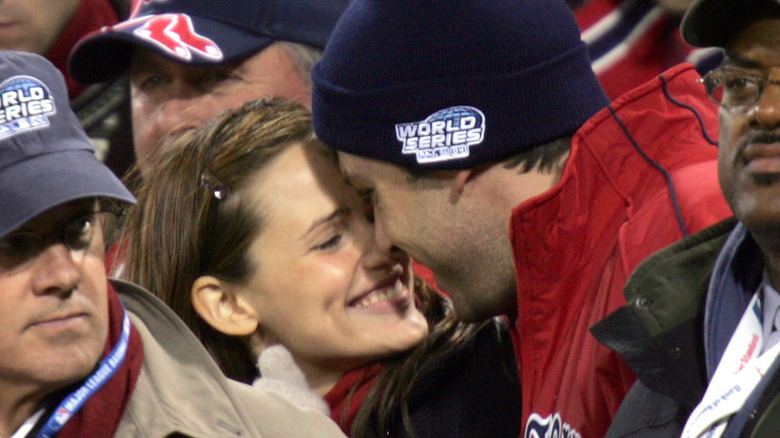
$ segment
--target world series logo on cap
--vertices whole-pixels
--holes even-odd
[[[0,139],[7,138],[21,132],[49,126],[48,116],[56,114],[56,108],[50,92],[43,82],[31,76],[19,75],[10,78],[0,83]]]
[[[416,154],[417,163],[425,163],[445,161],[465,158],[470,155],[470,147],[478,145],[483,141],[486,127],[485,116],[479,109],[469,106],[454,106],[435,112],[422,121],[396,124],[395,129],[396,137],[402,144],[402,154]]]

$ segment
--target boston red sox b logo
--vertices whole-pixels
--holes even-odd
[[[196,32],[191,19],[188,15],[180,13],[175,14],[171,13],[134,18],[115,26],[114,29],[137,27],[132,32],[142,39],[152,43],[171,55],[179,58],[186,62],[191,60],[194,52],[202,56],[218,62],[223,59],[223,53],[216,43]]]

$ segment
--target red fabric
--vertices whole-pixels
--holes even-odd
[[[613,48],[617,49],[613,58],[608,62],[601,64],[594,58],[594,70],[609,99],[615,99],[624,93],[652,79],[667,69],[688,60],[688,56],[694,49],[682,40],[679,30],[679,19],[662,10],[660,6],[656,6],[654,18],[646,23],[647,27],[643,29],[635,29],[630,38],[612,41]],[[607,17],[629,1],[636,0],[589,0],[574,11],[575,18],[583,33],[602,22]]]
[[[635,378],[625,362],[591,336],[588,328],[625,303],[622,291],[629,275],[646,256],[683,237],[675,216],[670,190],[662,172],[641,158],[607,108],[595,115],[574,135],[571,154],[558,186],[519,205],[513,212],[511,227],[517,278],[518,314],[513,339],[521,377],[524,436],[543,436],[556,427],[575,430],[582,437],[603,437],[618,407]],[[670,174],[688,233],[693,233],[731,215],[717,180],[717,147],[707,142],[692,112],[671,103],[661,90],[661,79],[653,80],[611,104],[641,149]],[[699,110],[712,139],[717,139],[717,108],[707,99],[692,64],[676,67],[665,73],[673,97]]]
[[[102,27],[117,23],[119,18],[109,0],[82,0],[76,13],[45,57],[61,71],[65,77],[70,99],[77,97],[85,87],[70,77],[67,66],[68,58],[71,50],[80,38]]]
[[[132,326],[128,347],[125,358],[122,364],[109,381],[104,384],[64,426],[57,436],[59,438],[76,438],[80,437],[101,438],[108,438],[113,437],[126,408],[141,370],[143,362],[143,347],[140,335],[136,329]],[[108,287],[109,311],[110,319],[108,337],[102,358],[107,356],[120,337],[122,329],[122,308],[118,297],[110,283]]]
[[[443,291],[439,289],[436,284],[434,275],[432,271],[427,267],[413,260],[413,271],[415,275],[427,283],[429,286],[442,295],[449,298],[449,295]]]
[[[127,244],[127,240],[119,240],[111,245],[106,253],[105,262],[106,273],[111,277],[117,277],[123,266],[126,258]]]
[[[337,423],[345,434],[349,436],[351,431],[352,425],[358,411],[376,382],[378,376],[382,368],[381,364],[373,364],[368,366],[359,368],[346,373],[332,389],[324,396],[324,400],[328,403],[331,411],[331,419]],[[358,388],[352,393],[354,387]]]
[[[597,23],[606,16],[617,8],[625,0],[589,0],[586,1],[574,11],[574,15],[580,29],[584,31]]]

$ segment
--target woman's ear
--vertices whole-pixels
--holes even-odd
[[[247,303],[245,299],[236,293],[236,286],[228,284],[212,276],[200,276],[193,284],[191,291],[191,298],[194,309],[207,323],[217,330],[228,335],[239,336],[250,335],[258,329],[259,322],[256,310]]]

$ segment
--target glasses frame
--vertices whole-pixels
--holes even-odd
[[[708,98],[721,107],[729,109],[736,109],[748,107],[755,105],[761,98],[767,86],[771,84],[780,86],[780,80],[772,80],[737,69],[731,68],[720,68],[709,71],[704,77],[697,81],[704,84]],[[756,86],[756,91],[755,96],[747,102],[736,105],[730,105],[724,104],[722,98],[720,101],[712,95],[719,86],[724,85],[724,80],[730,77],[747,81]]]
[[[0,239],[0,273],[8,273],[18,271],[30,265],[48,248],[52,245],[61,244],[67,248],[73,262],[80,265],[86,255],[94,246],[94,241],[98,228],[103,236],[103,243],[107,246],[113,241],[109,236],[113,224],[109,225],[110,221],[119,219],[123,214],[123,210],[107,208],[102,208],[95,211],[77,216],[68,221],[63,227],[43,235],[33,231],[16,231],[9,234]],[[93,224],[88,238],[82,237],[79,229],[86,223]],[[17,254],[12,255],[8,253],[17,247]],[[20,239],[20,243],[12,243],[12,239]]]

